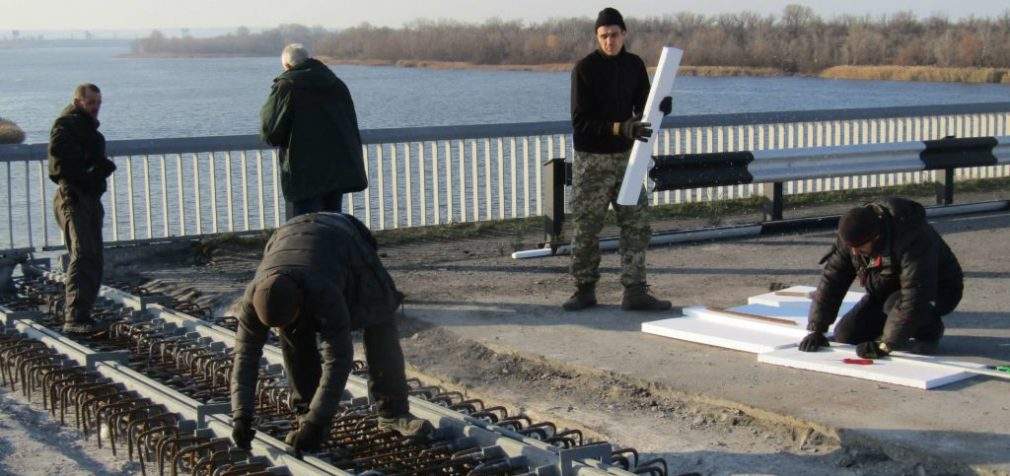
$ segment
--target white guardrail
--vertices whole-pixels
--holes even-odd
[[[356,215],[373,229],[383,229],[514,218],[543,215],[542,164],[553,158],[572,157],[569,122],[557,122],[362,130],[370,188],[345,198],[345,210]],[[220,137],[110,141],[107,149],[119,168],[109,181],[109,192],[103,197],[106,213],[104,236],[108,243],[142,241],[264,229],[278,226],[283,220],[285,204],[277,185],[277,152],[264,146],[255,136],[224,136]],[[1010,136],[1010,103],[684,116],[666,117],[654,143],[654,154],[658,155],[796,149],[802,155],[810,148],[875,145],[866,150],[887,149],[886,144],[939,139],[943,137]],[[47,179],[46,144],[0,146],[0,250],[62,246],[63,239],[50,210],[55,186]],[[880,173],[810,178],[784,182],[785,195],[935,181],[936,171],[884,171]],[[763,183],[653,192],[649,197],[654,205],[742,198],[762,191]],[[1010,176],[1010,164],[958,169],[956,180]]]

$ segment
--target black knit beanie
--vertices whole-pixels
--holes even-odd
[[[602,26],[615,25],[619,26],[622,31],[627,31],[623,17],[619,11],[611,7],[607,7],[600,11],[597,18],[594,29],[597,29]]]
[[[861,246],[877,236],[880,230],[880,219],[874,210],[867,206],[850,209],[840,220],[838,230],[838,235],[847,246],[854,247]]]

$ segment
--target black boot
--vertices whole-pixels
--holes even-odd
[[[427,420],[419,418],[409,413],[396,417],[384,417],[380,416],[378,420],[378,428],[385,430],[395,430],[408,439],[418,441],[424,441],[429,435],[435,431],[433,424]]]
[[[66,321],[63,325],[63,332],[66,334],[88,334],[103,330],[105,326],[101,323],[96,321],[90,317],[82,317],[71,321]]]
[[[663,311],[671,309],[671,301],[661,300],[649,294],[648,290],[649,286],[643,283],[631,286],[625,287],[622,303],[622,310],[647,311]]]
[[[567,311],[576,311],[588,308],[597,305],[595,290],[595,283],[583,284],[577,285],[577,291],[563,304],[563,308]]]

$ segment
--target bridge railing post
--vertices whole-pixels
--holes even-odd
[[[783,219],[784,203],[783,182],[775,182],[762,184],[762,195],[769,200],[763,206],[764,217],[765,221],[775,221]]]
[[[939,171],[943,175],[939,174],[935,183],[936,203],[938,205],[952,205],[954,201],[954,184],[955,170],[952,168],[947,168]]]
[[[543,212],[545,220],[545,246],[557,247],[563,239],[563,226],[565,215],[564,186],[570,182],[569,171],[564,156],[550,159],[543,164],[544,169],[542,175],[543,205]]]

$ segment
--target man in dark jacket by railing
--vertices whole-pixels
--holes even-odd
[[[48,151],[49,178],[59,185],[54,198],[54,212],[64,236],[69,256],[66,272],[66,297],[64,331],[72,333],[93,331],[96,326],[91,311],[99,291],[103,269],[103,246],[102,227],[104,212],[100,199],[106,188],[106,179],[117,168],[105,155],[105,137],[98,131],[99,123],[98,119],[102,98],[99,88],[93,84],[82,84],[76,88],[72,104],[66,108],[51,129]]]
[[[814,351],[829,344],[824,334],[835,320],[843,298],[856,277],[868,293],[840,321],[834,331],[837,342],[857,345],[857,353],[864,358],[884,357],[892,350],[904,350],[925,354],[934,353],[944,332],[941,316],[951,313],[960,302],[963,290],[963,272],[956,257],[942,238],[926,220],[925,209],[918,203],[902,198],[891,198],[884,201],[852,209],[840,219],[837,239],[831,250],[822,260],[824,270],[810,310],[808,329],[811,333],[800,343],[800,351]]]
[[[298,416],[298,427],[288,435],[286,442],[299,451],[315,451],[324,442],[351,369],[354,352],[351,337],[351,330],[362,329],[369,374],[369,392],[377,402],[380,427],[395,430],[408,437],[422,438],[433,430],[431,423],[415,417],[409,412],[403,353],[399,344],[394,314],[403,297],[377,255],[375,241],[368,229],[353,216],[337,213],[310,213],[291,219],[274,233],[266,246],[263,259],[240,304],[231,388],[234,429],[233,438],[238,446],[248,448],[254,435],[253,422],[260,358],[270,328],[275,328],[280,338],[293,409]]]
[[[291,44],[284,49],[281,59],[285,72],[276,78],[268,99],[261,110],[261,137],[266,143],[280,148],[281,187],[288,204],[288,218],[305,213],[320,211],[341,211],[343,193],[363,191],[367,186],[360,135],[354,105],[348,88],[326,65],[310,57],[302,44]]]

